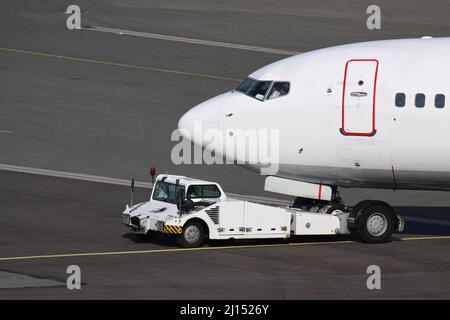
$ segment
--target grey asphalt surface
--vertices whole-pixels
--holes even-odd
[[[232,88],[250,72],[266,64],[284,57],[279,55],[117,35],[84,30],[70,31],[65,28],[66,9],[73,1],[0,1],[0,163],[121,178],[148,181],[147,168],[152,165],[160,171],[219,181],[228,192],[275,196],[263,191],[263,178],[236,166],[173,165],[169,154],[174,144],[169,136],[181,115],[199,102]],[[369,246],[358,243],[334,244],[330,243],[311,246],[262,248],[134,255],[11,261],[0,262],[0,279],[13,279],[36,287],[27,289],[0,289],[0,298],[274,298],[449,298],[449,240],[417,240]],[[359,41],[429,35],[447,37],[450,33],[450,4],[445,0],[424,1],[255,1],[198,1],[188,4],[180,0],[167,2],[138,0],[132,1],[75,1],[83,9],[82,24],[100,26],[297,51],[305,51],[332,45]],[[164,239],[157,243],[143,243],[128,234],[121,225],[119,213],[128,199],[128,189],[116,186],[0,172],[1,257],[42,254],[171,248],[174,244]],[[448,193],[349,189],[341,192],[348,205],[367,198],[385,200],[413,216],[449,220],[450,197]],[[65,269],[70,263],[82,266],[84,287],[79,293],[56,285],[66,282]],[[365,288],[367,264],[380,264],[385,275],[382,292],[372,292]],[[410,222],[407,235],[448,235],[448,227]],[[365,27],[366,9],[369,4],[380,4],[382,14],[382,30],[370,31]],[[171,70],[198,74],[192,75],[164,72],[124,65]],[[139,190],[142,200],[148,190]],[[211,75],[229,79],[211,79]],[[4,49],[26,50],[26,53]]]
[[[150,243],[129,232],[128,228],[121,224],[121,213],[129,196],[128,187],[0,171],[0,208],[2,224],[0,243],[0,299],[99,299],[337,299],[446,299],[450,298],[450,229],[445,226],[408,223],[404,234],[396,234],[389,243],[374,245],[363,244],[350,237],[297,237],[289,241],[218,241],[207,243],[207,250],[189,251],[161,251],[133,254],[128,251],[177,249],[174,239],[161,237]],[[368,265],[379,265],[382,272],[382,289],[378,291],[368,290],[366,286]],[[37,259],[1,261],[1,258],[63,254],[97,253],[102,252],[129,252],[122,255],[109,255],[74,257],[42,257]],[[69,265],[78,265],[81,269],[82,290],[68,290],[65,285],[67,277],[66,270]],[[424,216],[424,207],[397,208],[397,212],[419,217]],[[425,208],[442,219],[450,213],[450,208]],[[142,201],[148,198],[149,190],[137,188],[135,201]],[[421,239],[424,237],[447,237],[440,239]],[[398,241],[402,238],[416,240]],[[351,241],[341,243],[335,241]]]

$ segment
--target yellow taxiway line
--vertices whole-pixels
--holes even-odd
[[[244,249],[249,249],[277,247],[292,247],[316,245],[337,244],[356,243],[355,241],[347,240],[342,241],[313,242],[295,243],[273,244],[251,245],[223,246],[211,247],[187,248],[156,249],[150,250],[115,251],[107,252],[72,253],[62,254],[54,254],[42,255],[26,256],[4,257],[0,257],[0,261],[9,261],[28,260],[41,259],[60,258],[83,257],[106,256],[141,254],[166,253],[181,252],[217,251],[221,250]],[[431,240],[450,240],[450,236],[431,236],[427,237],[410,237],[395,239],[393,241],[408,241]]]
[[[443,240],[450,239],[450,236],[423,236],[419,237],[410,237],[400,238],[396,240],[398,241],[410,241],[427,240]]]
[[[107,65],[132,69],[173,74],[180,75],[196,77],[213,79],[218,80],[224,80],[228,81],[239,82],[243,79],[239,79],[215,75],[212,75],[200,73],[189,72],[171,69],[166,69],[148,66],[143,66],[120,63],[101,60],[83,58],[71,56],[60,55],[42,52],[26,50],[10,48],[6,48],[0,47],[0,51],[7,52],[25,54],[44,57],[56,58],[64,60],[74,61],[88,63]]]

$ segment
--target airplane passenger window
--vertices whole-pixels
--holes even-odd
[[[290,87],[290,83],[288,82],[275,82],[272,87],[268,96],[268,99],[271,99],[283,96],[288,94]]]
[[[443,94],[436,94],[435,99],[435,107],[438,108],[444,108],[445,106],[445,95]]]
[[[395,97],[395,105],[398,107],[404,107],[405,105],[406,99],[406,95],[403,93],[397,93]]]
[[[415,106],[419,108],[423,108],[425,105],[425,95],[421,93],[417,94],[416,93],[415,102]]]
[[[248,95],[261,101],[263,101],[268,90],[272,82],[270,81],[258,81],[250,90],[248,93]]]
[[[256,81],[256,80],[249,78],[247,78],[235,89],[240,92],[245,93],[251,88]]]

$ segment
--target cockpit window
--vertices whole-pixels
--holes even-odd
[[[273,84],[267,99],[271,99],[283,96],[289,94],[290,84],[289,82],[276,82]]]
[[[271,81],[258,81],[250,90],[248,93],[248,95],[258,100],[263,101],[267,92],[269,89],[272,83]]]
[[[246,78],[236,89],[236,90],[243,93],[247,93],[247,92],[256,82],[256,80],[250,78]]]
[[[283,96],[288,94],[290,89],[290,82],[275,82],[267,80],[263,81],[258,81],[251,78],[246,78],[235,90],[261,101],[272,99]]]

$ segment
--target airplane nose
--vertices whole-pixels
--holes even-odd
[[[180,119],[178,123],[178,128],[183,136],[196,144],[201,145],[200,139],[199,135],[204,135],[205,130],[212,129],[217,129],[218,123],[218,105],[212,102],[206,101],[194,107],[184,114]]]

